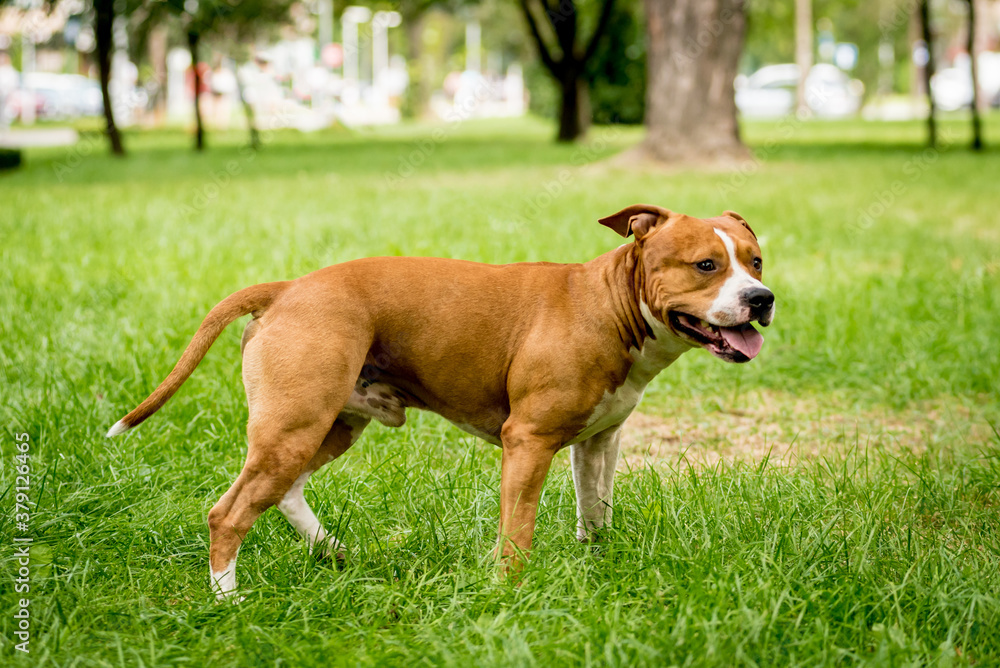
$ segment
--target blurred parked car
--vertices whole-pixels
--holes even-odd
[[[972,79],[968,70],[955,67],[951,67],[936,72],[930,81],[935,105],[942,111],[955,111],[970,106],[972,99]]]
[[[81,75],[44,73],[33,73],[24,76],[25,87],[30,89],[44,101],[39,116],[48,119],[63,119],[84,116],[96,116],[101,114],[103,110],[102,98],[99,83]]]
[[[797,64],[780,64],[763,67],[748,77],[742,75],[736,79],[736,104],[741,114],[748,117],[763,118],[781,117],[792,113],[795,109],[799,70]],[[836,66],[828,64],[817,64],[811,69],[806,81],[806,102],[815,115],[826,118],[840,118],[855,115],[860,108],[864,89],[862,82],[852,79]]]
[[[44,99],[39,95],[35,93],[21,88],[17,88],[5,96],[4,101],[4,107],[2,111],[4,121],[9,122],[21,117],[24,109],[34,107],[34,116],[37,118],[41,117],[44,109]]]
[[[20,77],[19,87],[5,97],[3,115],[9,119],[20,117],[24,108],[33,104],[36,118],[60,120],[85,116],[100,116],[104,111],[99,83],[81,75],[45,73],[32,73]]]
[[[972,104],[972,83],[970,61],[967,55],[961,54],[955,59],[954,66],[937,71],[931,81],[931,88],[935,104],[941,111],[952,111],[967,108]],[[982,52],[977,59],[978,69],[977,73],[980,92],[992,106],[1000,106],[1000,53]]]

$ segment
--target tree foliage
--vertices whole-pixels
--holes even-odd
[[[636,0],[618,0],[608,22],[605,34],[588,66],[588,75],[591,87],[591,105],[593,121],[600,124],[622,123],[627,124],[642,124],[645,111],[646,77],[646,30],[641,1]]]
[[[191,54],[194,71],[194,86],[196,91],[200,89],[200,73],[196,65],[201,62],[200,46],[205,38],[227,39],[231,44],[251,40],[261,32],[283,24],[288,20],[289,12],[294,2],[290,0],[126,0],[125,9],[137,34],[139,43],[144,44],[154,27],[171,22],[184,33],[186,43]],[[198,94],[193,97],[196,123],[195,149],[201,150],[204,146],[204,130],[200,110]],[[256,131],[251,120],[250,124],[251,144],[256,145]]]
[[[584,133],[590,121],[588,64],[592,59],[609,22],[616,0],[601,0],[595,26],[588,38],[582,38],[581,11],[576,0],[561,0],[556,4],[547,0],[519,0],[526,23],[536,46],[539,59],[559,85],[561,96],[558,141],[574,141]],[[544,16],[544,22],[539,20],[538,13]]]

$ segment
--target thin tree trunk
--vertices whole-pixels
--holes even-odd
[[[743,0],[645,0],[648,37],[648,78],[645,122],[648,134],[643,146],[648,156],[661,161],[716,161],[747,157],[748,153],[740,139],[735,102],[734,82],[744,38],[746,23]]]
[[[808,114],[810,110],[806,94],[806,83],[813,64],[813,37],[812,14],[812,0],[796,0],[795,32],[796,50],[796,63],[799,69],[799,78],[797,86],[797,110],[800,116]]]
[[[922,28],[920,3],[916,2],[910,7],[907,30],[907,43],[910,47],[911,54],[917,43],[922,40]],[[909,82],[910,96],[915,107],[926,93],[924,89],[923,69],[919,67],[909,67]]]
[[[423,33],[425,24],[423,11],[414,10],[412,15],[403,14],[403,23],[407,37],[407,61],[410,65],[410,86],[409,90],[410,100],[409,106],[413,117],[417,119],[423,118],[428,112],[429,101],[432,93],[431,78],[424,52],[423,41]]]
[[[977,0],[968,0],[968,35],[967,46],[970,58],[970,72],[972,83],[971,121],[973,137],[971,148],[975,151],[981,151],[983,146],[980,114],[979,108],[978,69],[976,54],[976,12],[975,5]]]
[[[238,68],[233,60],[232,65],[232,70],[236,81],[239,98],[245,113],[249,133],[250,147],[256,151],[260,145],[259,134],[256,127],[253,107],[248,101],[245,95],[245,89],[239,74]]]
[[[156,125],[162,123],[166,115],[167,65],[166,61],[169,44],[169,28],[165,25],[157,25],[150,30],[148,41],[148,57],[153,68],[156,85],[153,103],[153,112]]]
[[[584,135],[588,132],[592,123],[593,115],[590,94],[590,81],[586,78],[582,76],[578,83],[578,100],[577,100],[579,115],[579,123],[581,131]]]
[[[536,44],[541,61],[556,80],[560,88],[561,102],[557,140],[561,142],[571,142],[581,138],[588,128],[591,120],[589,97],[589,85],[585,76],[586,63],[590,61],[609,22],[615,0],[604,0],[596,28],[582,53],[577,49],[577,11],[575,0],[561,0],[555,8],[545,0],[541,0],[541,5],[561,51],[561,57],[556,58],[547,45],[532,12],[529,0],[519,0],[530,31]]]
[[[203,121],[200,108],[201,75],[198,66],[198,48],[200,36],[197,32],[188,31],[188,44],[192,62],[194,91],[194,110],[196,126],[196,136],[195,147],[198,152],[204,150],[204,132]]]
[[[924,69],[924,82],[929,106],[927,119],[928,137],[928,145],[932,148],[936,147],[936,108],[931,87],[931,81],[935,71],[932,34],[930,22],[929,0],[920,0],[920,16],[923,41],[927,50],[928,59]]]
[[[124,156],[125,152],[119,131],[115,122],[110,91],[111,59],[113,48],[113,42],[114,0],[94,0],[95,18],[95,37],[98,60],[99,74],[106,128],[106,134],[109,140],[112,154],[118,156]]]
[[[590,119],[589,106],[589,85],[583,77],[577,76],[574,71],[566,74],[560,84],[561,104],[560,109],[559,128],[557,138],[558,142],[573,142],[585,134],[588,128]]]

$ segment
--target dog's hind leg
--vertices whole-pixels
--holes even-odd
[[[219,599],[230,597],[236,590],[236,558],[240,545],[255,521],[266,509],[283,501],[296,482],[317,456],[330,434],[335,433],[334,443],[344,447],[334,423],[349,397],[364,360],[368,342],[346,339],[342,346],[328,347],[326,356],[316,357],[315,350],[322,350],[329,339],[317,341],[306,331],[288,332],[269,336],[265,327],[245,347],[243,372],[249,407],[247,459],[238,478],[209,513],[211,583]]]
[[[318,420],[290,430],[284,425],[276,427],[252,419],[248,427],[249,445],[247,459],[238,478],[209,513],[211,583],[220,599],[230,596],[236,591],[236,559],[241,543],[258,517],[269,507],[280,502],[317,451],[328,428]]]
[[[323,556],[342,560],[344,547],[335,536],[329,536],[304,497],[304,488],[310,476],[321,467],[343,454],[359,437],[370,420],[356,415],[341,414],[335,422],[319,449],[278,505],[279,510],[289,522],[305,539],[310,550],[317,546]]]

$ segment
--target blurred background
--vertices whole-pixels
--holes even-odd
[[[0,0],[0,424],[30,435],[33,510],[31,654],[13,658],[13,612],[0,630],[0,665],[417,665],[755,665],[1000,666],[1000,354],[1000,232],[996,178],[1000,171],[1000,0],[412,0],[350,4],[341,0]],[[247,408],[241,378],[239,326],[230,327],[164,411],[122,440],[106,440],[105,431],[161,382],[212,305],[247,284],[290,279],[332,264],[370,256],[437,256],[491,263],[589,261],[624,241],[596,220],[639,201],[702,217],[738,210],[755,229],[779,312],[754,363],[733,366],[694,350],[650,383],[639,410],[624,425],[613,531],[598,554],[574,540],[575,504],[568,457],[561,455],[548,477],[526,585],[512,588],[486,574],[495,539],[501,453],[434,415],[413,410],[401,430],[375,425],[306,489],[317,515],[351,550],[345,571],[311,565],[305,545],[278,512],[265,514],[240,548],[248,600],[233,609],[218,607],[207,583],[205,515],[244,465]],[[13,466],[2,466],[0,488],[18,490]],[[14,556],[0,561],[12,583],[20,566]],[[0,516],[0,536],[14,531],[14,512]]]
[[[736,110],[745,118],[780,118],[796,113],[819,117],[900,120],[927,117],[930,103],[943,112],[1000,107],[1000,2],[993,0],[815,0],[759,0],[749,3],[707,3],[715,15],[689,1],[689,22],[657,40],[657,2],[646,11],[639,0],[408,0],[349,5],[331,0],[54,0],[10,0],[0,3],[0,131],[9,131],[1,143],[72,142],[73,134],[51,132],[11,138],[9,129],[72,124],[79,119],[101,119],[110,102],[109,127],[197,126],[200,146],[207,130],[254,126],[312,131],[340,124],[349,127],[394,124],[402,121],[510,117],[533,114],[559,121],[558,139],[573,142],[592,124],[640,124],[647,119],[648,100],[681,92],[676,82],[648,92],[649,68],[680,58],[713,60],[713,72],[733,73]],[[732,54],[716,47],[719,36],[743,45]],[[106,72],[106,90],[102,96],[102,70]],[[717,18],[732,11],[734,19]]]

